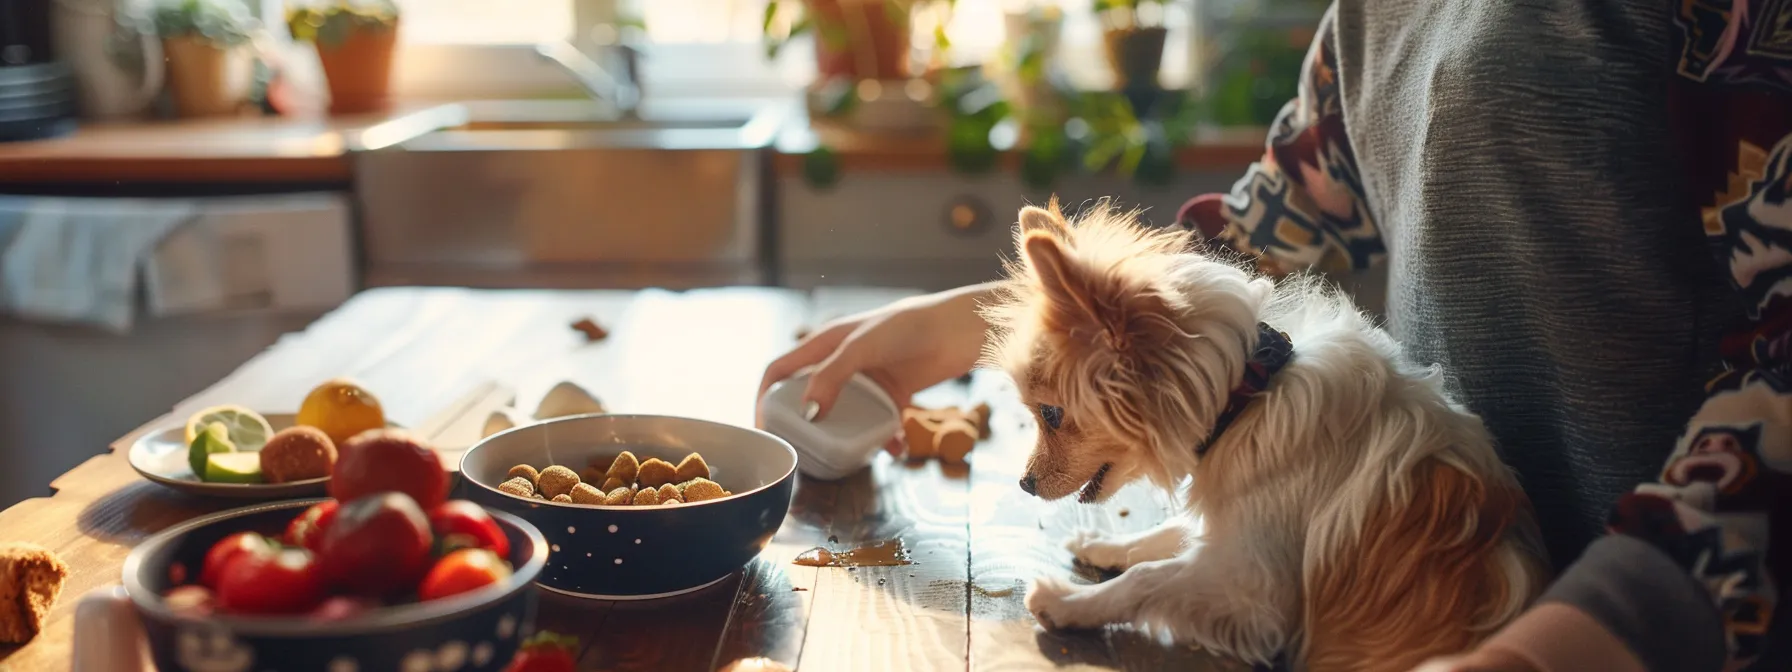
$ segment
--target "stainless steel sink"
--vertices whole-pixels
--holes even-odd
[[[355,173],[363,225],[363,244],[369,284],[444,284],[480,286],[691,286],[764,281],[760,194],[767,178],[761,151],[771,145],[788,108],[746,103],[647,103],[629,118],[590,101],[476,102],[444,108],[429,119],[411,120],[412,127],[372,128],[361,136]]]

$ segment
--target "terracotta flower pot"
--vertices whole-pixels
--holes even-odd
[[[1110,65],[1114,73],[1116,89],[1125,89],[1137,86],[1153,86],[1157,84],[1162,62],[1167,30],[1162,27],[1110,29],[1105,32],[1104,39]]]
[[[316,47],[331,97],[330,114],[352,114],[378,111],[386,108],[389,100],[391,74],[397,45],[397,25],[388,28],[356,27],[338,44],[317,43]]]
[[[162,44],[167,63],[166,77],[176,111],[181,117],[198,117],[228,114],[239,109],[247,94],[246,69],[248,62],[241,50],[231,47],[221,47],[211,41],[195,37],[163,38]]]
[[[910,17],[908,10],[884,0],[807,0],[807,11],[815,26],[815,40],[819,82],[838,77],[848,77],[854,80],[899,80],[909,77]]]

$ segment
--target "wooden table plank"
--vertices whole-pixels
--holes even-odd
[[[880,455],[871,469],[843,479],[829,533],[841,548],[896,539],[908,546],[914,565],[893,567],[827,568],[821,569],[799,670],[880,670],[953,669],[965,665],[968,619],[966,595],[968,539],[965,523],[969,502],[967,469],[942,467],[938,462],[911,464]],[[916,395],[926,406],[963,402],[964,391],[948,384]]]

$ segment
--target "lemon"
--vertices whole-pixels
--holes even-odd
[[[188,444],[192,443],[206,426],[212,423],[222,423],[225,427],[229,442],[239,451],[259,451],[274,432],[266,419],[254,411],[235,405],[222,405],[198,411],[188,419],[185,429],[185,438]]]
[[[295,420],[298,425],[316,427],[329,436],[333,443],[339,446],[361,432],[386,427],[386,421],[380,401],[370,392],[349,380],[335,379],[326,382],[313,389],[302,403]]]
[[[211,422],[206,425],[189,444],[188,462],[194,474],[202,480],[206,480],[205,475],[208,456],[214,453],[227,453],[235,451],[235,447],[229,439],[227,426],[220,422]]]

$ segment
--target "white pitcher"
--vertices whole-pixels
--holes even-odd
[[[139,116],[153,103],[163,84],[164,62],[160,44],[150,22],[147,4],[130,0],[54,0],[52,18],[54,51],[60,59],[71,67],[78,82],[80,110],[82,118],[96,120],[119,119]]]

